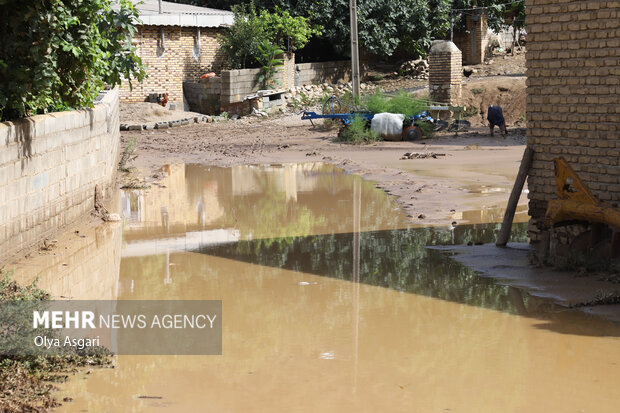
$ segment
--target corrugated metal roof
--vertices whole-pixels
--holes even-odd
[[[215,9],[204,7],[162,1],[162,14],[159,13],[159,0],[142,0],[142,2],[135,0],[134,3],[140,14],[140,19],[143,25],[199,27],[218,27],[224,25],[232,25],[234,18],[234,14],[230,11]]]

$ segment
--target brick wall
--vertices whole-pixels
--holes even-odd
[[[462,63],[468,65],[473,65],[483,63],[487,53],[488,39],[488,29],[487,16],[484,14],[478,14],[476,15],[465,15],[465,24],[466,30],[461,32],[454,32],[454,42],[458,48],[462,51]]]
[[[93,109],[38,115],[21,121],[0,123],[0,213],[0,263],[13,253],[33,245],[50,235],[63,226],[76,220],[93,209],[95,188],[97,183],[105,193],[114,181],[118,158],[120,140],[118,102],[118,88],[105,93]]]
[[[618,203],[620,199],[620,1],[582,1],[526,0],[528,33],[527,56],[527,142],[536,151],[528,179],[529,193],[529,211],[532,218],[530,226],[532,241],[541,240],[541,234],[536,228],[539,219],[544,215],[548,200],[556,197],[553,162],[554,157],[563,156],[600,200]]]
[[[435,41],[429,54],[429,88],[431,100],[442,103],[447,103],[453,105],[458,105],[461,99],[462,65],[462,58],[461,51],[456,47],[454,43],[447,41]]]
[[[138,33],[134,37],[134,42],[138,43],[138,53],[147,69],[149,77],[138,85],[135,81],[131,92],[128,82],[123,82],[120,98],[122,102],[142,102],[147,100],[149,93],[169,93],[169,101],[174,102],[183,102],[183,81],[190,80],[198,80],[201,75],[210,71],[220,72],[223,62],[223,56],[220,51],[217,37],[223,29],[213,28],[200,28],[201,53],[198,58],[194,57],[194,52],[197,36],[197,28],[174,26],[141,26]],[[162,55],[158,54],[161,36],[160,31],[163,27],[164,33],[164,43],[165,49]]]

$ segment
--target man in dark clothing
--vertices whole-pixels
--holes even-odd
[[[507,135],[507,132],[505,124],[505,120],[503,116],[502,107],[494,105],[496,106],[489,106],[487,115],[487,119],[489,122],[490,128],[490,132],[491,136],[494,136],[494,126],[498,126],[503,135]]]

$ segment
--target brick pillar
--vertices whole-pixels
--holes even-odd
[[[454,105],[460,104],[461,96],[462,64],[462,55],[460,50],[451,41],[434,41],[429,56],[429,83],[430,97],[432,101]]]
[[[466,18],[466,25],[470,35],[471,49],[471,54],[466,58],[467,64],[478,64],[483,63],[485,58],[487,45],[488,45],[488,38],[487,34],[488,28],[487,18],[486,14],[479,13],[481,14],[468,15]]]
[[[283,60],[283,65],[278,69],[282,74],[282,84],[277,86],[285,89],[289,88],[295,85],[295,55],[293,51],[289,53],[285,53],[280,56]]]

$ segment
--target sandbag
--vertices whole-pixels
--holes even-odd
[[[380,135],[383,139],[391,141],[398,141],[402,140],[402,135],[404,116],[403,114],[383,113],[375,114],[371,121],[371,129]]]

